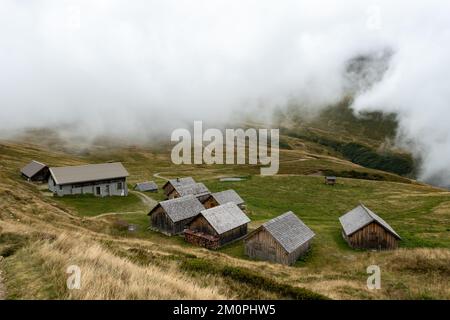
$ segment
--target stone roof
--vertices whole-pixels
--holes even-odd
[[[293,252],[302,245],[313,238],[316,234],[298,218],[293,212],[289,211],[263,224],[262,227],[269,232],[278,243],[289,253]]]
[[[173,222],[178,222],[190,218],[194,217],[200,213],[204,208],[200,201],[193,195],[190,195],[182,197],[168,200],[160,202],[157,206],[150,211],[149,215],[151,215],[157,208],[162,207],[163,209]]]
[[[230,189],[224,191],[213,193],[211,195],[217,202],[220,205],[230,202],[232,202],[238,205],[244,204],[245,202],[237,193],[235,190]]]
[[[201,214],[216,231],[219,235],[250,222],[250,219],[246,215],[235,203],[230,202],[225,204],[201,211]]]
[[[26,176],[26,177],[31,178],[38,173],[43,169],[47,167],[48,166],[40,162],[34,160],[29,163],[23,168],[21,169],[21,173]]]
[[[346,235],[349,236],[364,227],[373,222],[377,222],[379,224],[399,239],[402,239],[389,224],[380,217],[373,212],[362,204],[347,213],[339,218],[341,224]]]
[[[157,184],[153,181],[147,181],[145,182],[137,183],[135,187],[135,190],[146,192],[144,191],[153,191],[158,190],[158,188]]]
[[[180,196],[182,197],[188,195],[193,195],[197,196],[209,194],[210,192],[206,186],[202,183],[192,183],[194,184],[180,185],[175,187],[175,189]]]

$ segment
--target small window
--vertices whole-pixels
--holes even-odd
[[[122,182],[118,182],[117,185],[117,189],[119,190],[123,190],[123,183]]]
[[[101,188],[100,187],[96,187],[96,194],[99,195],[101,194]]]
[[[62,185],[59,185],[59,189],[62,190],[63,189]]]

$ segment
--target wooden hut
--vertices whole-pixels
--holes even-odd
[[[184,178],[179,178],[171,179],[166,182],[163,187],[164,193],[167,197],[170,193],[172,193],[176,186],[194,184],[196,183],[194,179],[191,177],[182,177]]]
[[[326,176],[325,179],[325,184],[329,185],[333,185],[333,187],[336,183],[337,178],[334,176]]]
[[[24,167],[22,168],[20,172],[22,177],[30,181],[47,182],[50,175],[48,166],[40,162],[33,160]]]
[[[287,265],[291,265],[296,262],[298,258],[307,252],[310,248],[312,240],[315,235],[313,231],[307,226],[292,212],[287,212],[265,223],[246,237],[245,242],[245,252],[249,257],[263,260],[267,260]]]
[[[202,183],[195,183],[193,184],[181,185],[175,186],[172,190],[168,195],[168,199],[170,199],[182,197],[189,195],[193,195],[194,196],[202,202],[203,201],[210,195],[210,192],[206,186]]]
[[[247,234],[247,224],[251,221],[235,203],[229,203],[204,210],[190,223],[185,231],[185,237],[186,241],[197,245],[212,249],[215,249],[225,244],[242,237]]]
[[[390,225],[368,208],[362,204],[339,218],[342,228],[342,234],[347,243],[353,248],[364,249],[375,249],[379,250],[394,249],[398,247],[398,243],[401,238]]]
[[[136,190],[142,192],[156,192],[158,191],[158,187],[156,183],[153,181],[147,181],[145,182],[137,183],[134,188]]]
[[[229,202],[235,203],[237,206],[243,210],[245,209],[245,203],[243,199],[239,196],[235,190],[230,189],[223,191],[209,194],[203,202],[203,204],[207,209],[210,208],[225,204]]]
[[[188,223],[204,209],[203,205],[201,203],[196,197],[189,195],[189,196],[163,201],[153,208],[148,215],[150,216],[151,227],[167,235],[173,235],[182,233]]]

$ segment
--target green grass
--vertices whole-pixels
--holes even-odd
[[[342,254],[356,252],[349,248],[342,238],[338,218],[362,202],[379,214],[402,236],[401,247],[435,247],[450,248],[450,234],[446,226],[450,218],[450,212],[438,213],[433,212],[441,204],[450,202],[450,198],[447,194],[441,195],[438,189],[417,185],[386,182],[349,179],[339,179],[335,187],[324,185],[322,177],[302,176],[264,177],[256,176],[249,180],[234,182],[206,181],[207,186],[213,191],[229,189],[235,189],[247,203],[248,213],[252,221],[252,228],[287,211],[293,211],[309,226],[315,231],[316,235],[313,244],[313,250],[308,258],[307,265],[322,266],[339,259],[338,252]],[[239,258],[245,258],[242,241],[220,249],[223,252]],[[330,255],[329,252],[335,252],[337,256]],[[297,266],[305,265],[300,262]]]
[[[153,241],[157,243],[164,243],[183,246],[191,246],[186,242],[182,236],[168,236],[156,231],[148,230],[150,223],[149,218],[146,211],[141,213],[135,213],[123,214],[115,215],[109,218],[113,226],[114,227],[118,221],[123,221],[129,224],[137,225],[137,230],[132,232],[125,230],[121,230],[121,228],[114,228],[112,232],[116,235],[128,237],[138,238],[145,239]]]
[[[54,200],[75,210],[80,216],[94,216],[106,213],[113,213],[145,211],[146,208],[139,197],[135,194],[129,193],[129,195],[125,197],[114,196],[112,197],[98,197],[91,195],[77,195],[61,197],[55,197]]]

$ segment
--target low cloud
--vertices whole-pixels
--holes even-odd
[[[450,50],[450,4],[445,1],[412,2],[383,0],[366,3],[354,0],[341,2],[320,0],[316,1],[173,1],[45,1],[23,2],[3,0],[0,4],[0,129],[3,133],[30,127],[56,128],[90,137],[102,135],[141,139],[167,133],[168,140],[172,129],[197,120],[220,124],[252,113],[263,105],[269,109],[294,98],[310,108],[319,108],[339,101],[352,90],[357,97],[353,106],[356,111],[373,110],[397,113],[400,125],[398,142],[409,147],[422,161],[421,179],[448,185],[450,172],[445,166],[450,160],[449,100]],[[348,63],[357,57],[374,54],[387,63],[373,64],[383,72],[369,72],[365,81],[349,87]]]

